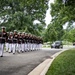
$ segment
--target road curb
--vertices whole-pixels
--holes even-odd
[[[50,57],[52,58],[47,59],[39,65],[28,74],[29,75],[45,75],[52,63],[55,58],[60,54],[65,51],[67,50],[64,50],[56,53],[52,56]]]

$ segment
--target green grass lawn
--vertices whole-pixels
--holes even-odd
[[[69,50],[62,53],[58,56],[56,58],[53,62],[46,75],[75,75],[75,50],[73,49],[71,50]]]

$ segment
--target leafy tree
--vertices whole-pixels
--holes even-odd
[[[45,39],[47,36],[47,41],[51,41],[62,40],[62,37],[64,33],[63,28],[62,26],[57,23],[51,23],[53,24],[49,24],[47,29],[45,33],[45,37],[44,35]]]
[[[41,22],[41,25],[45,25],[44,20],[47,8],[48,8],[48,0],[0,0],[0,19],[3,21],[0,26],[5,25],[7,27],[7,31],[13,30],[16,29],[22,31],[31,32],[29,33],[37,34],[37,32],[39,36],[40,34],[39,35],[40,31],[37,31],[40,30],[41,27],[43,27],[43,26],[39,26],[35,27],[33,24],[33,21],[37,19],[38,20]]]
[[[52,17],[52,20],[51,23],[49,25],[46,33],[45,33],[46,35],[50,35],[50,36],[47,38],[50,39],[51,36],[53,39],[51,39],[51,42],[54,39],[55,40],[54,38],[56,38],[56,40],[60,40],[63,39],[63,36],[65,36],[65,38],[64,39],[67,38],[68,39],[68,41],[72,41],[74,37],[73,37],[71,32],[69,32],[73,28],[72,24],[74,23],[75,19],[74,15],[75,15],[75,0],[54,0],[54,3],[51,4],[51,12],[50,12]],[[68,22],[68,30],[66,32],[63,30],[63,26],[66,22]],[[54,34],[56,37],[53,36],[53,35],[51,35],[51,33]],[[54,32],[53,31],[52,29],[54,29]],[[55,31],[56,35],[54,34]],[[64,34],[64,33],[66,33]],[[53,27],[53,28],[52,28]],[[48,33],[48,34],[47,33]],[[70,37],[69,36],[70,36]],[[72,37],[71,36],[72,36]],[[57,37],[57,38],[56,38]]]
[[[59,19],[59,23],[61,20],[62,24],[62,25],[66,23],[67,22],[74,22],[75,20],[74,14],[75,16],[74,12],[75,14],[75,7],[74,9],[75,5],[75,0],[60,0],[55,0],[55,2],[51,4],[51,14],[53,18],[53,20],[58,19]],[[66,2],[64,3],[63,1],[64,1]]]
[[[75,28],[73,28],[68,31],[67,29],[63,31],[65,31],[65,33],[62,38],[64,39],[62,40],[70,41],[71,42],[75,42]]]
[[[26,15],[30,15],[33,21],[36,19],[40,21],[44,21],[43,20],[45,17],[46,11],[48,7],[48,0],[37,0],[39,1],[35,0],[21,0],[23,1],[19,0],[0,0],[0,10],[1,16],[0,14],[1,17],[7,15],[12,15],[9,17],[13,17],[11,16],[19,11],[25,14]]]

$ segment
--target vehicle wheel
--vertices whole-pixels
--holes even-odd
[[[61,48],[63,48],[62,46]]]
[[[60,48],[59,46],[58,49]]]
[[[54,47],[57,48],[59,47]]]
[[[52,46],[51,48],[53,48]]]

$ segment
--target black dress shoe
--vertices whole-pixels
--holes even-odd
[[[15,54],[14,52],[13,54]]]
[[[24,53],[24,51],[21,52]]]
[[[1,57],[3,57],[2,55]]]
[[[19,52],[18,52],[19,54],[21,53]]]
[[[10,51],[9,53],[11,53]]]

